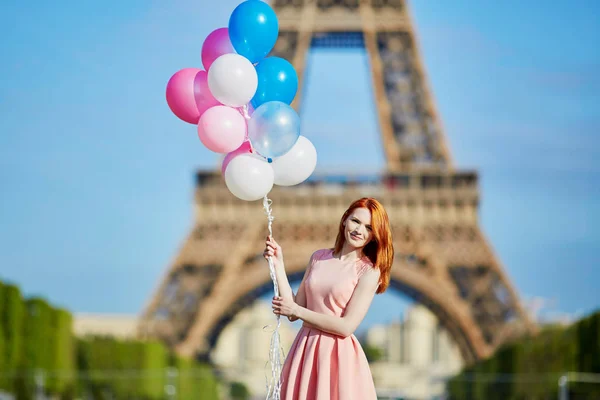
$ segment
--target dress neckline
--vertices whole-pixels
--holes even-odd
[[[365,255],[356,259],[353,261],[347,261],[342,260],[334,255],[334,249],[329,249],[330,254],[331,258],[346,264],[355,264],[361,261],[369,260],[367,259],[369,258]]]

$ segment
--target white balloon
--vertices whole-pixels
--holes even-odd
[[[269,163],[260,157],[254,154],[242,154],[233,158],[229,163],[225,172],[225,181],[226,185],[232,194],[242,200],[249,201],[259,200],[268,194],[272,189],[274,182],[274,174],[273,169]]]
[[[220,102],[225,105],[232,107],[240,107],[249,103],[255,94],[258,84],[258,79],[256,71],[254,67],[249,60],[239,54],[228,53],[217,58],[210,66],[207,79],[209,88],[213,96]]]
[[[313,173],[317,163],[317,153],[316,149],[310,140],[303,136],[300,136],[292,148],[285,154],[273,160],[272,165],[274,172],[274,184],[282,186],[291,186],[296,185],[306,180]]]

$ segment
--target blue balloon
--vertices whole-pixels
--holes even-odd
[[[236,52],[250,60],[253,64],[258,62],[264,58],[273,48],[278,38],[279,26],[277,17],[273,9],[266,3],[260,0],[247,0],[237,6],[232,13],[229,20],[228,29],[231,42]]]
[[[256,109],[261,105],[269,101],[280,101],[290,105],[296,94],[298,87],[298,76],[292,64],[283,58],[275,57],[268,57],[261,61],[256,67],[258,79],[258,86],[255,94],[251,101],[252,106]]]
[[[274,158],[279,157],[285,154],[294,146],[300,135],[300,118],[294,109],[289,105],[279,101],[271,101],[263,104],[256,109],[248,123],[248,136],[254,150],[259,154],[266,158]]]

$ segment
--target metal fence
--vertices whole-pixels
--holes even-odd
[[[478,391],[478,387],[485,386],[488,393],[491,387],[494,393],[494,398],[513,398],[514,386],[527,387],[527,391],[535,393],[531,395],[533,400],[543,400],[600,400],[600,373],[564,372],[566,373],[528,374],[490,374],[480,373],[463,376],[459,378],[460,382],[468,382],[470,387],[469,400],[487,400],[485,395]]]
[[[204,379],[213,380],[215,376],[212,370],[191,370],[180,371],[172,366],[164,369],[152,370],[98,370],[81,372],[77,371],[51,371],[43,370],[12,372],[0,372],[0,400],[20,400],[19,396],[2,389],[2,387],[15,387],[17,382],[27,382],[28,390],[27,400],[60,400],[64,399],[75,400],[146,400],[157,397],[133,394],[118,395],[118,392],[128,392],[122,388],[134,388],[149,384],[162,386],[159,391],[161,394],[159,400],[188,400],[205,398],[201,393],[188,394],[182,395],[180,390],[182,383],[182,378],[189,378],[197,383]],[[51,388],[50,381],[60,379],[69,381],[74,389],[68,396],[55,394]],[[220,400],[228,400],[229,396],[224,392]],[[130,393],[135,391],[129,389]]]
[[[183,394],[180,390],[180,378],[191,378],[199,380],[213,376],[210,371],[179,372],[176,368],[170,367],[162,370],[100,370],[85,372],[44,371],[40,370],[27,372],[14,373],[0,372],[0,381],[5,383],[23,378],[32,382],[34,386],[29,400],[59,400],[65,397],[49,394],[48,385],[49,381],[58,377],[71,379],[78,388],[78,392],[67,398],[74,400],[147,400],[144,396],[119,395],[107,384],[98,392],[89,389],[99,382],[109,382],[113,385],[132,387],[149,382],[149,381],[163,385],[160,400],[201,400],[206,397],[201,393]],[[552,395],[548,394],[542,395],[542,399],[573,400],[583,399],[600,400],[600,397],[590,397],[590,393],[600,393],[600,374],[594,373],[569,372],[561,375],[553,374],[482,374],[463,378],[473,384],[494,382],[497,398],[502,396],[503,386],[516,385],[538,385],[554,381],[556,390]],[[445,393],[435,397],[421,398],[408,396],[409,388],[378,388],[378,400],[450,400],[449,396]],[[21,400],[16,395],[0,388],[0,400]],[[220,400],[234,400],[227,389],[228,385],[223,383],[220,392]],[[474,392],[464,399],[455,400],[487,400]],[[255,395],[245,399],[257,399],[262,397]]]
[[[558,381],[559,391],[559,400],[570,400],[570,393],[573,389],[569,387],[574,383],[581,384],[600,385],[600,374],[587,373],[575,372],[568,372],[560,377]],[[585,387],[583,387],[584,392],[585,394]]]

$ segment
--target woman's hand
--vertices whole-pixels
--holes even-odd
[[[290,319],[297,319],[298,315],[299,307],[292,299],[279,297],[273,297],[272,306],[274,314],[286,316]]]
[[[263,257],[264,256],[266,260],[268,257],[272,257],[275,266],[283,266],[283,252],[281,246],[270,236],[268,236],[265,243],[265,249],[263,253]]]

